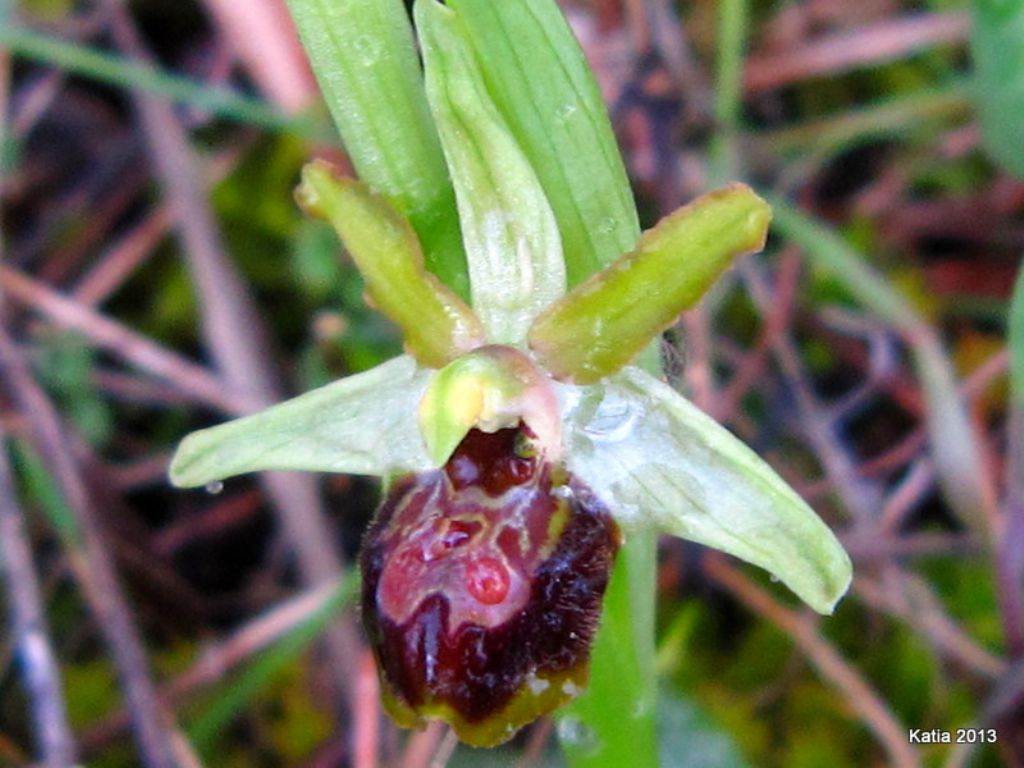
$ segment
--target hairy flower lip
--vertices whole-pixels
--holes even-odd
[[[389,712],[401,725],[420,726],[426,718],[447,720],[465,742],[487,746],[506,740],[520,727],[574,697],[586,684],[589,652],[611,566],[622,538],[608,510],[588,487],[542,455],[518,456],[516,438],[525,428],[488,433],[472,429],[445,468],[404,476],[393,484],[365,538],[361,560],[363,571],[363,620],[377,659]],[[508,589],[501,583],[478,591],[472,569],[482,563],[509,575]],[[455,528],[450,547],[444,539]],[[463,463],[478,464],[472,472]]]

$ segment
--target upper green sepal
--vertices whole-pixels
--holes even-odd
[[[274,406],[256,414],[190,434],[179,446],[170,466],[170,480],[179,487],[200,486],[238,474],[264,470],[298,470],[376,475],[386,475],[428,469],[432,466],[413,416],[425,390],[430,374],[407,356],[401,356],[363,373],[351,376]]]
[[[426,271],[420,244],[411,226],[383,197],[372,192],[364,183],[348,178],[336,176],[331,166],[321,160],[305,165],[295,198],[307,212],[325,219],[333,225],[366,281],[367,292],[375,307],[395,322],[402,331],[407,351],[423,365],[436,368],[484,342],[483,328],[473,311],[432,273]]]
[[[565,268],[558,226],[537,176],[492,100],[459,14],[433,0],[416,0],[414,14],[423,50],[426,91],[454,186],[469,274],[472,303],[492,343],[523,345],[530,323],[545,307],[564,293],[566,284]]]
[[[829,528],[784,480],[748,447],[670,387],[637,368],[629,367],[599,383],[588,387],[562,386],[568,470],[585,481],[614,512],[623,528],[653,525],[665,532],[713,547],[766,569],[818,612],[828,614],[848,588],[852,575],[850,559]]]
[[[594,382],[631,362],[653,338],[670,326],[682,311],[693,306],[738,255],[762,249],[771,217],[771,208],[746,185],[734,184],[701,197],[660,221],[655,227],[644,232],[634,250],[574,288],[537,318],[529,332],[529,345],[543,366],[559,379],[582,384]]]

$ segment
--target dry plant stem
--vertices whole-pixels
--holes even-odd
[[[550,717],[545,717],[533,726],[527,743],[520,758],[514,768],[530,768],[539,762],[544,751],[554,732],[554,720]]]
[[[47,768],[63,768],[75,762],[75,743],[68,723],[57,661],[48,636],[49,632],[36,572],[21,510],[17,504],[13,480],[7,458],[7,439],[0,426],[0,564],[5,582],[11,619],[10,624],[21,662],[21,670],[31,707],[40,763]]]
[[[844,31],[822,36],[813,42],[794,50],[786,50],[785,55],[767,54],[752,54],[746,61],[744,83],[748,94],[777,88],[810,77],[830,75],[907,56],[935,45],[963,43],[966,39],[969,26],[967,13],[917,14],[907,18],[867,25],[853,32]]]
[[[221,682],[225,676],[320,611],[332,597],[336,589],[335,584],[317,587],[284,602],[249,622],[229,637],[207,646],[193,666],[179,676],[160,687],[158,694],[161,703],[170,708],[174,708],[202,689]],[[130,724],[130,712],[121,710],[100,723],[83,738],[83,750],[93,752],[118,736]]]
[[[840,535],[840,541],[855,562],[866,564],[891,560],[940,555],[956,557],[982,557],[987,550],[985,545],[969,534],[935,533],[927,533],[881,536],[875,531],[864,530],[855,534]]]
[[[959,663],[987,678],[997,679],[1004,674],[1007,667],[1006,661],[979,646],[944,612],[940,603],[926,583],[894,566],[885,568],[879,580],[866,576],[858,576],[853,583],[854,592],[869,606],[902,620],[915,630],[920,631],[938,653]]]
[[[263,93],[289,115],[301,112],[317,102],[318,90],[297,37],[292,21],[282,0],[248,0],[241,2],[234,0],[205,0],[204,5],[215,18],[237,54]]]
[[[424,730],[411,733],[401,759],[396,765],[402,768],[429,768],[430,760],[448,729],[444,724],[438,721],[431,721]]]
[[[353,715],[353,768],[378,768],[378,749],[381,714],[379,705],[380,697],[379,683],[372,653],[368,649],[361,652],[355,692],[356,704]]]
[[[807,381],[794,343],[788,333],[779,333],[773,340],[773,350],[784,376],[796,400],[801,416],[801,424],[825,470],[857,525],[866,525],[881,505],[877,487],[859,477],[854,465],[837,434],[836,425],[821,406]],[[752,298],[763,315],[770,313],[774,300],[759,266],[748,259],[741,268]]]
[[[121,286],[125,281],[150,255],[166,234],[172,223],[172,217],[168,207],[159,207],[152,211],[117,243],[105,252],[78,282],[71,295],[74,300],[91,307],[98,306]]]
[[[742,399],[762,376],[770,359],[770,350],[788,326],[798,283],[801,263],[797,250],[792,246],[788,246],[780,253],[777,279],[773,291],[773,299],[761,324],[761,333],[754,348],[746,355],[719,397],[719,409],[716,415],[727,422],[739,413]]]
[[[882,698],[834,648],[818,634],[814,620],[782,606],[766,591],[756,584],[718,553],[709,552],[704,556],[703,565],[707,573],[753,611],[789,635],[823,678],[843,693],[850,707],[860,715],[887,753],[890,765],[900,768],[916,768],[921,765],[919,756],[907,741],[907,730],[891,711]]]
[[[68,442],[53,406],[38,386],[5,330],[0,329],[0,367],[11,396],[29,423],[34,445],[59,486],[80,531],[80,537],[68,553],[85,596],[95,614],[96,624],[108,647],[126,693],[143,764],[148,768],[174,768],[175,760],[171,732],[165,725],[165,715],[158,703],[140,638],[112,565],[113,560],[103,539],[84,483],[68,447]]]
[[[429,764],[429,768],[445,768],[456,749],[459,743],[458,738],[453,730],[449,729],[445,735],[433,756]]]
[[[165,379],[200,402],[230,414],[240,414],[259,407],[253,400],[230,391],[223,381],[204,368],[162,347],[155,342],[89,308],[77,303],[6,265],[0,263],[0,290],[7,297],[35,310],[60,327],[80,333],[97,347],[105,350],[150,374]]]
[[[140,91],[135,94],[135,100],[156,166],[174,216],[199,300],[203,332],[207,345],[230,387],[254,399],[259,407],[266,407],[283,398],[267,353],[266,332],[252,297],[225,253],[186,134],[168,103]],[[285,534],[296,553],[302,577],[309,586],[333,582],[342,576],[342,563],[325,520],[316,480],[312,476],[296,473],[266,473],[260,480],[277,511]],[[326,647],[339,690],[351,698],[359,640],[351,618],[346,615],[325,632]],[[137,59],[150,59],[121,1],[107,0],[114,36],[119,46]]]

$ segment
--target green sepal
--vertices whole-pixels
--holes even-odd
[[[523,344],[532,319],[565,292],[565,267],[557,224],[539,181],[491,100],[478,63],[456,13],[433,0],[418,0],[413,11],[423,48],[427,97],[437,126],[455,189],[469,273],[472,304],[486,329],[490,343]]]
[[[636,210],[626,173],[602,96],[577,40],[555,2],[545,0],[448,0],[448,6],[456,11],[475,50],[491,96],[507,122],[509,129],[540,180],[559,225],[570,288],[635,246],[640,231]]]
[[[266,470],[299,470],[387,476],[396,473],[427,470],[432,466],[413,416],[426,388],[430,373],[418,367],[411,357],[401,356],[370,370],[324,386],[250,416],[190,434],[181,443],[171,462],[170,480],[179,487],[202,486],[237,474]]]
[[[538,317],[529,332],[529,344],[543,366],[558,379],[583,384],[592,383],[614,372],[631,362],[651,340],[671,325],[682,311],[693,306],[738,255],[762,249],[771,217],[771,208],[746,185],[734,184],[701,197],[660,221],[655,227],[643,233],[635,249],[572,290]]]
[[[564,386],[568,470],[588,484],[609,507],[626,530],[654,525],[664,532],[713,547],[766,569],[819,613],[829,614],[847,589],[853,573],[849,557],[828,527],[776,472],[730,432],[668,386],[637,368],[629,367],[594,386]]]
[[[324,218],[333,225],[366,281],[367,293],[374,306],[396,323],[402,331],[407,351],[425,366],[437,368],[484,342],[484,333],[480,322],[469,307],[433,274],[426,271],[420,244],[411,226],[382,196],[375,194],[363,183],[334,175],[330,165],[322,161],[314,161],[303,168],[302,182],[296,191],[297,200],[308,213]]]
[[[402,0],[286,0],[328,106],[359,177],[387,196],[410,221],[422,242],[427,268],[464,299],[469,298],[467,273],[453,191],[436,132],[430,119],[411,25]]]

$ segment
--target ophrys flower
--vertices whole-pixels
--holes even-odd
[[[658,378],[630,364],[683,310],[693,305],[737,255],[761,248],[771,215],[765,203],[742,184],[701,198],[643,234],[632,252],[568,290],[559,226],[539,180],[492,101],[451,11],[430,1],[415,6],[426,66],[427,93],[454,184],[471,283],[468,303],[426,270],[417,235],[389,201],[357,181],[336,178],[323,163],[307,166],[298,197],[304,208],[331,221],[366,279],[368,296],[404,333],[407,355],[243,419],[194,434],[184,441],[172,466],[172,480],[181,485],[203,485],[233,474],[264,469],[302,469],[379,475],[389,481],[387,496],[364,545],[364,620],[378,659],[391,713],[406,725],[436,716],[450,721],[462,738],[477,744],[499,743],[527,721],[571,698],[585,683],[589,645],[612,560],[621,535],[646,525],[720,549],[767,569],[818,611],[829,612],[850,583],[850,561],[831,533],[796,493],[747,447]]]

